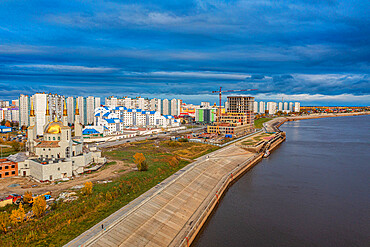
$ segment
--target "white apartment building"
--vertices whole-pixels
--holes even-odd
[[[277,103],[275,102],[267,102],[267,108],[268,114],[272,115],[276,114],[277,108]]]
[[[168,99],[164,99],[163,101],[162,99],[162,115],[169,115],[170,113],[170,103]]]
[[[295,102],[294,105],[294,112],[300,112],[300,102]]]
[[[283,104],[284,103],[280,102],[278,104],[278,111],[281,111],[282,113],[283,109]]]
[[[22,93],[19,98],[19,123],[20,127],[23,126],[28,126],[29,124],[29,117],[30,103],[30,99],[28,95],[23,95]]]
[[[264,112],[265,114],[265,102],[261,101],[259,103],[259,113],[263,114]]]
[[[254,113],[258,113],[258,102],[256,101],[254,101],[253,108]]]
[[[293,110],[294,104],[293,102],[289,102],[289,111],[292,112],[293,112],[294,108]]]
[[[35,113],[35,119],[36,125],[35,123],[36,131],[36,135],[42,136],[43,134],[43,128],[45,125],[45,121],[46,121],[45,117],[47,101],[47,94],[43,93],[37,93],[32,96],[33,105]]]
[[[74,123],[75,109],[75,101],[74,97],[68,97],[66,100],[67,114],[67,118],[68,124],[70,124]]]
[[[284,108],[283,106],[283,111],[288,111],[289,110],[288,107],[288,102],[284,102],[283,104]]]
[[[171,102],[171,108],[170,115],[176,116],[180,115],[181,103],[181,101],[177,99],[172,99]]]

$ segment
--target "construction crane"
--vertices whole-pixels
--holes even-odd
[[[255,91],[258,89],[251,89],[235,90],[228,90],[222,91],[222,87],[219,87],[221,88],[217,91],[212,91],[212,93],[219,93],[219,107],[218,122],[219,122],[221,116],[221,112],[222,98],[222,93],[233,92],[251,91]]]

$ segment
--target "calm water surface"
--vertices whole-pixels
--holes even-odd
[[[241,178],[231,187],[222,200],[218,208],[197,239],[193,246],[321,246],[370,246],[370,116],[357,116],[355,117],[346,117],[306,120],[286,123],[280,128],[287,133],[287,140],[274,152]]]

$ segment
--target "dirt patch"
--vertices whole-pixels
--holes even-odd
[[[34,194],[41,194],[51,190],[53,196],[57,195],[61,192],[69,189],[74,186],[83,184],[88,181],[95,182],[99,180],[111,180],[122,175],[123,174],[133,170],[135,168],[135,164],[131,164],[123,162],[124,161],[114,160],[116,163],[104,166],[98,171],[90,174],[82,174],[76,177],[71,180],[57,184],[51,183],[40,183],[33,180],[27,177],[13,177],[4,179],[0,179],[0,198],[5,197],[12,193],[21,194],[22,196],[25,192],[29,191]],[[20,184],[20,186],[14,187],[7,187],[12,184]],[[108,160],[108,163],[112,161],[112,160]]]

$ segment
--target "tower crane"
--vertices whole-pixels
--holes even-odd
[[[219,95],[219,107],[218,122],[219,122],[221,116],[221,112],[222,98],[222,93],[233,92],[251,91],[255,91],[258,89],[251,89],[235,90],[228,90],[222,91],[222,87],[220,87],[220,89],[216,91],[212,91],[212,93],[218,93]]]

